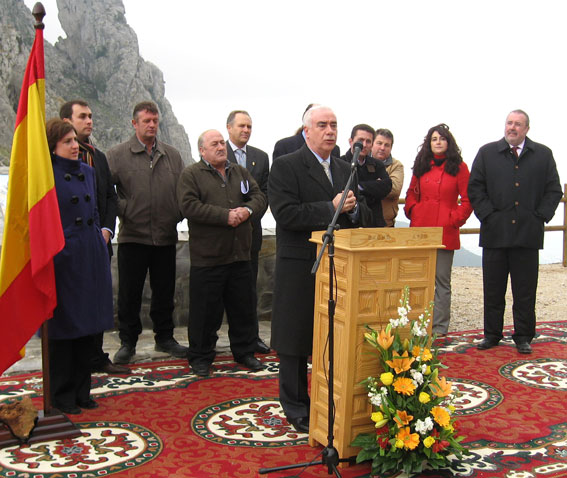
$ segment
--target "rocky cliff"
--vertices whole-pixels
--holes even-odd
[[[57,116],[60,106],[67,100],[78,98],[86,99],[94,112],[94,142],[103,151],[129,138],[133,133],[131,121],[133,107],[138,102],[150,99],[157,103],[161,113],[159,138],[180,150],[185,163],[192,162],[191,148],[184,128],[179,124],[165,95],[163,75],[159,68],[140,57],[137,37],[126,21],[122,0],[57,0],[60,24],[67,35],[65,39],[60,38],[54,46],[45,41],[46,89],[46,118]],[[21,85],[25,67],[34,36],[34,18],[22,0],[0,0],[0,121],[0,164],[8,164]]]

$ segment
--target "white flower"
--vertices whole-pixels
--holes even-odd
[[[370,400],[371,404],[377,407],[380,407],[382,404],[382,397],[380,394],[370,395]]]
[[[383,396],[387,396],[388,394],[388,389],[385,387],[381,387],[381,393]]]
[[[392,327],[392,328],[396,328],[400,326],[400,319],[390,319],[390,321],[389,321]]]
[[[423,377],[422,373],[414,369],[412,369],[411,368],[410,373],[416,386],[416,388],[423,383],[424,380]]]
[[[399,319],[401,326],[406,326],[409,322],[409,318],[408,320],[407,316],[404,316]]]
[[[433,429],[433,421],[430,417],[426,417],[423,421],[418,419],[415,426],[415,430],[422,435],[426,435],[429,431]]]
[[[424,374],[426,373],[427,369],[427,364],[423,364],[421,367],[421,373]]]
[[[398,315],[401,317],[407,316],[408,312],[406,308],[404,307],[398,307]]]

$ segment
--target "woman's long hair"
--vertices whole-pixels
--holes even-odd
[[[460,165],[463,161],[461,151],[447,125],[443,123],[430,128],[420,147],[413,166],[413,173],[416,177],[420,177],[431,169],[431,161],[435,158],[431,148],[431,138],[434,132],[436,132],[447,140],[448,146],[446,153],[445,166],[445,171],[452,176],[456,176],[459,171]]]

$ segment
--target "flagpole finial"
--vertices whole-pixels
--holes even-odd
[[[37,2],[34,6],[32,11],[32,15],[36,18],[36,22],[34,26],[35,29],[44,29],[45,25],[42,21],[46,13],[45,9],[42,3],[41,2]]]

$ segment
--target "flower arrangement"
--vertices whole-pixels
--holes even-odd
[[[430,319],[431,306],[416,320],[410,321],[407,316],[411,309],[409,302],[409,288],[405,286],[398,310],[399,318],[390,320],[386,328],[378,332],[369,327],[365,337],[367,342],[376,349],[383,372],[379,377],[370,377],[363,382],[367,386],[369,399],[374,409],[371,417],[376,429],[375,433],[358,435],[351,445],[362,448],[357,457],[357,463],[372,459],[372,475],[404,470],[408,474],[421,472],[426,462],[434,470],[447,465],[450,454],[459,458],[468,451],[460,444],[464,437],[456,435],[457,424],[453,415],[455,408],[452,404],[454,398],[451,385],[439,372],[444,367],[437,357],[438,351],[432,345],[433,338],[426,332]],[[410,324],[410,336],[402,341],[398,330]]]

